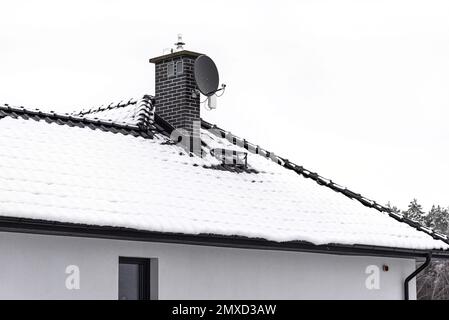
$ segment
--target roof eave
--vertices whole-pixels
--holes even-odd
[[[269,240],[243,237],[239,236],[227,236],[208,234],[191,235],[185,234],[146,231],[124,228],[68,223],[9,217],[0,217],[0,231],[5,232],[25,233],[49,235],[94,238],[135,241],[171,243],[179,244],[224,247],[246,249],[269,250],[316,253],[325,254],[359,256],[370,256],[404,258],[420,258],[424,257],[431,251],[434,258],[445,259],[449,259],[449,251],[435,250],[423,250],[374,246],[358,245],[343,245],[339,244],[317,245],[301,241],[281,242],[267,241]]]

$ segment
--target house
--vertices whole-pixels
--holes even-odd
[[[6,105],[0,105],[0,287],[0,299],[391,299],[416,298],[415,277],[432,258],[448,258],[449,246],[447,238],[415,223],[379,204],[201,119],[200,102],[194,79],[194,63],[200,54],[183,49],[151,60],[156,66],[156,95],[71,114],[62,114]]]

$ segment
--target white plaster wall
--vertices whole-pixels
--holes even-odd
[[[304,253],[224,248],[156,243],[24,234],[0,232],[0,299],[116,299],[118,295],[118,256],[159,258],[159,299],[403,299],[403,281],[415,268],[415,261],[410,259],[401,259],[370,257],[357,257]],[[364,284],[368,276],[365,272],[368,265],[377,265],[381,270],[384,263],[390,267],[388,272],[380,271],[380,290],[368,290]],[[79,290],[68,290],[65,286],[66,275],[65,270],[68,265],[79,265],[81,280]],[[411,282],[411,298],[416,298],[415,282]]]

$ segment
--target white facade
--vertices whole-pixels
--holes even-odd
[[[323,254],[241,249],[100,239],[40,235],[0,232],[0,299],[118,299],[118,257],[158,258],[158,299],[403,299],[403,283],[405,278],[415,270],[415,260],[391,258],[346,256]],[[79,289],[67,290],[66,281],[69,276],[66,272],[68,266],[76,266],[79,270]],[[414,279],[410,284],[411,299],[417,298]],[[383,271],[383,265],[388,265],[388,271]]]

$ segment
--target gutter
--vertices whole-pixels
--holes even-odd
[[[410,300],[409,297],[409,282],[414,278],[420,273],[426,269],[430,264],[432,259],[432,253],[430,252],[426,255],[426,259],[424,263],[411,274],[405,279],[404,284],[404,300]]]
[[[120,240],[153,242],[220,247],[263,250],[273,250],[297,252],[305,252],[327,254],[357,256],[375,256],[401,258],[409,258],[426,257],[430,251],[399,248],[368,246],[366,245],[343,245],[339,244],[317,245],[301,241],[282,242],[280,243],[263,239],[251,238],[240,236],[228,236],[208,234],[188,235],[189,234],[155,232],[116,227],[86,225],[80,224],[40,220],[26,218],[0,217],[0,232],[9,232],[39,234],[61,236],[81,237]],[[449,252],[445,251],[433,251],[433,257],[444,259],[449,259]]]

